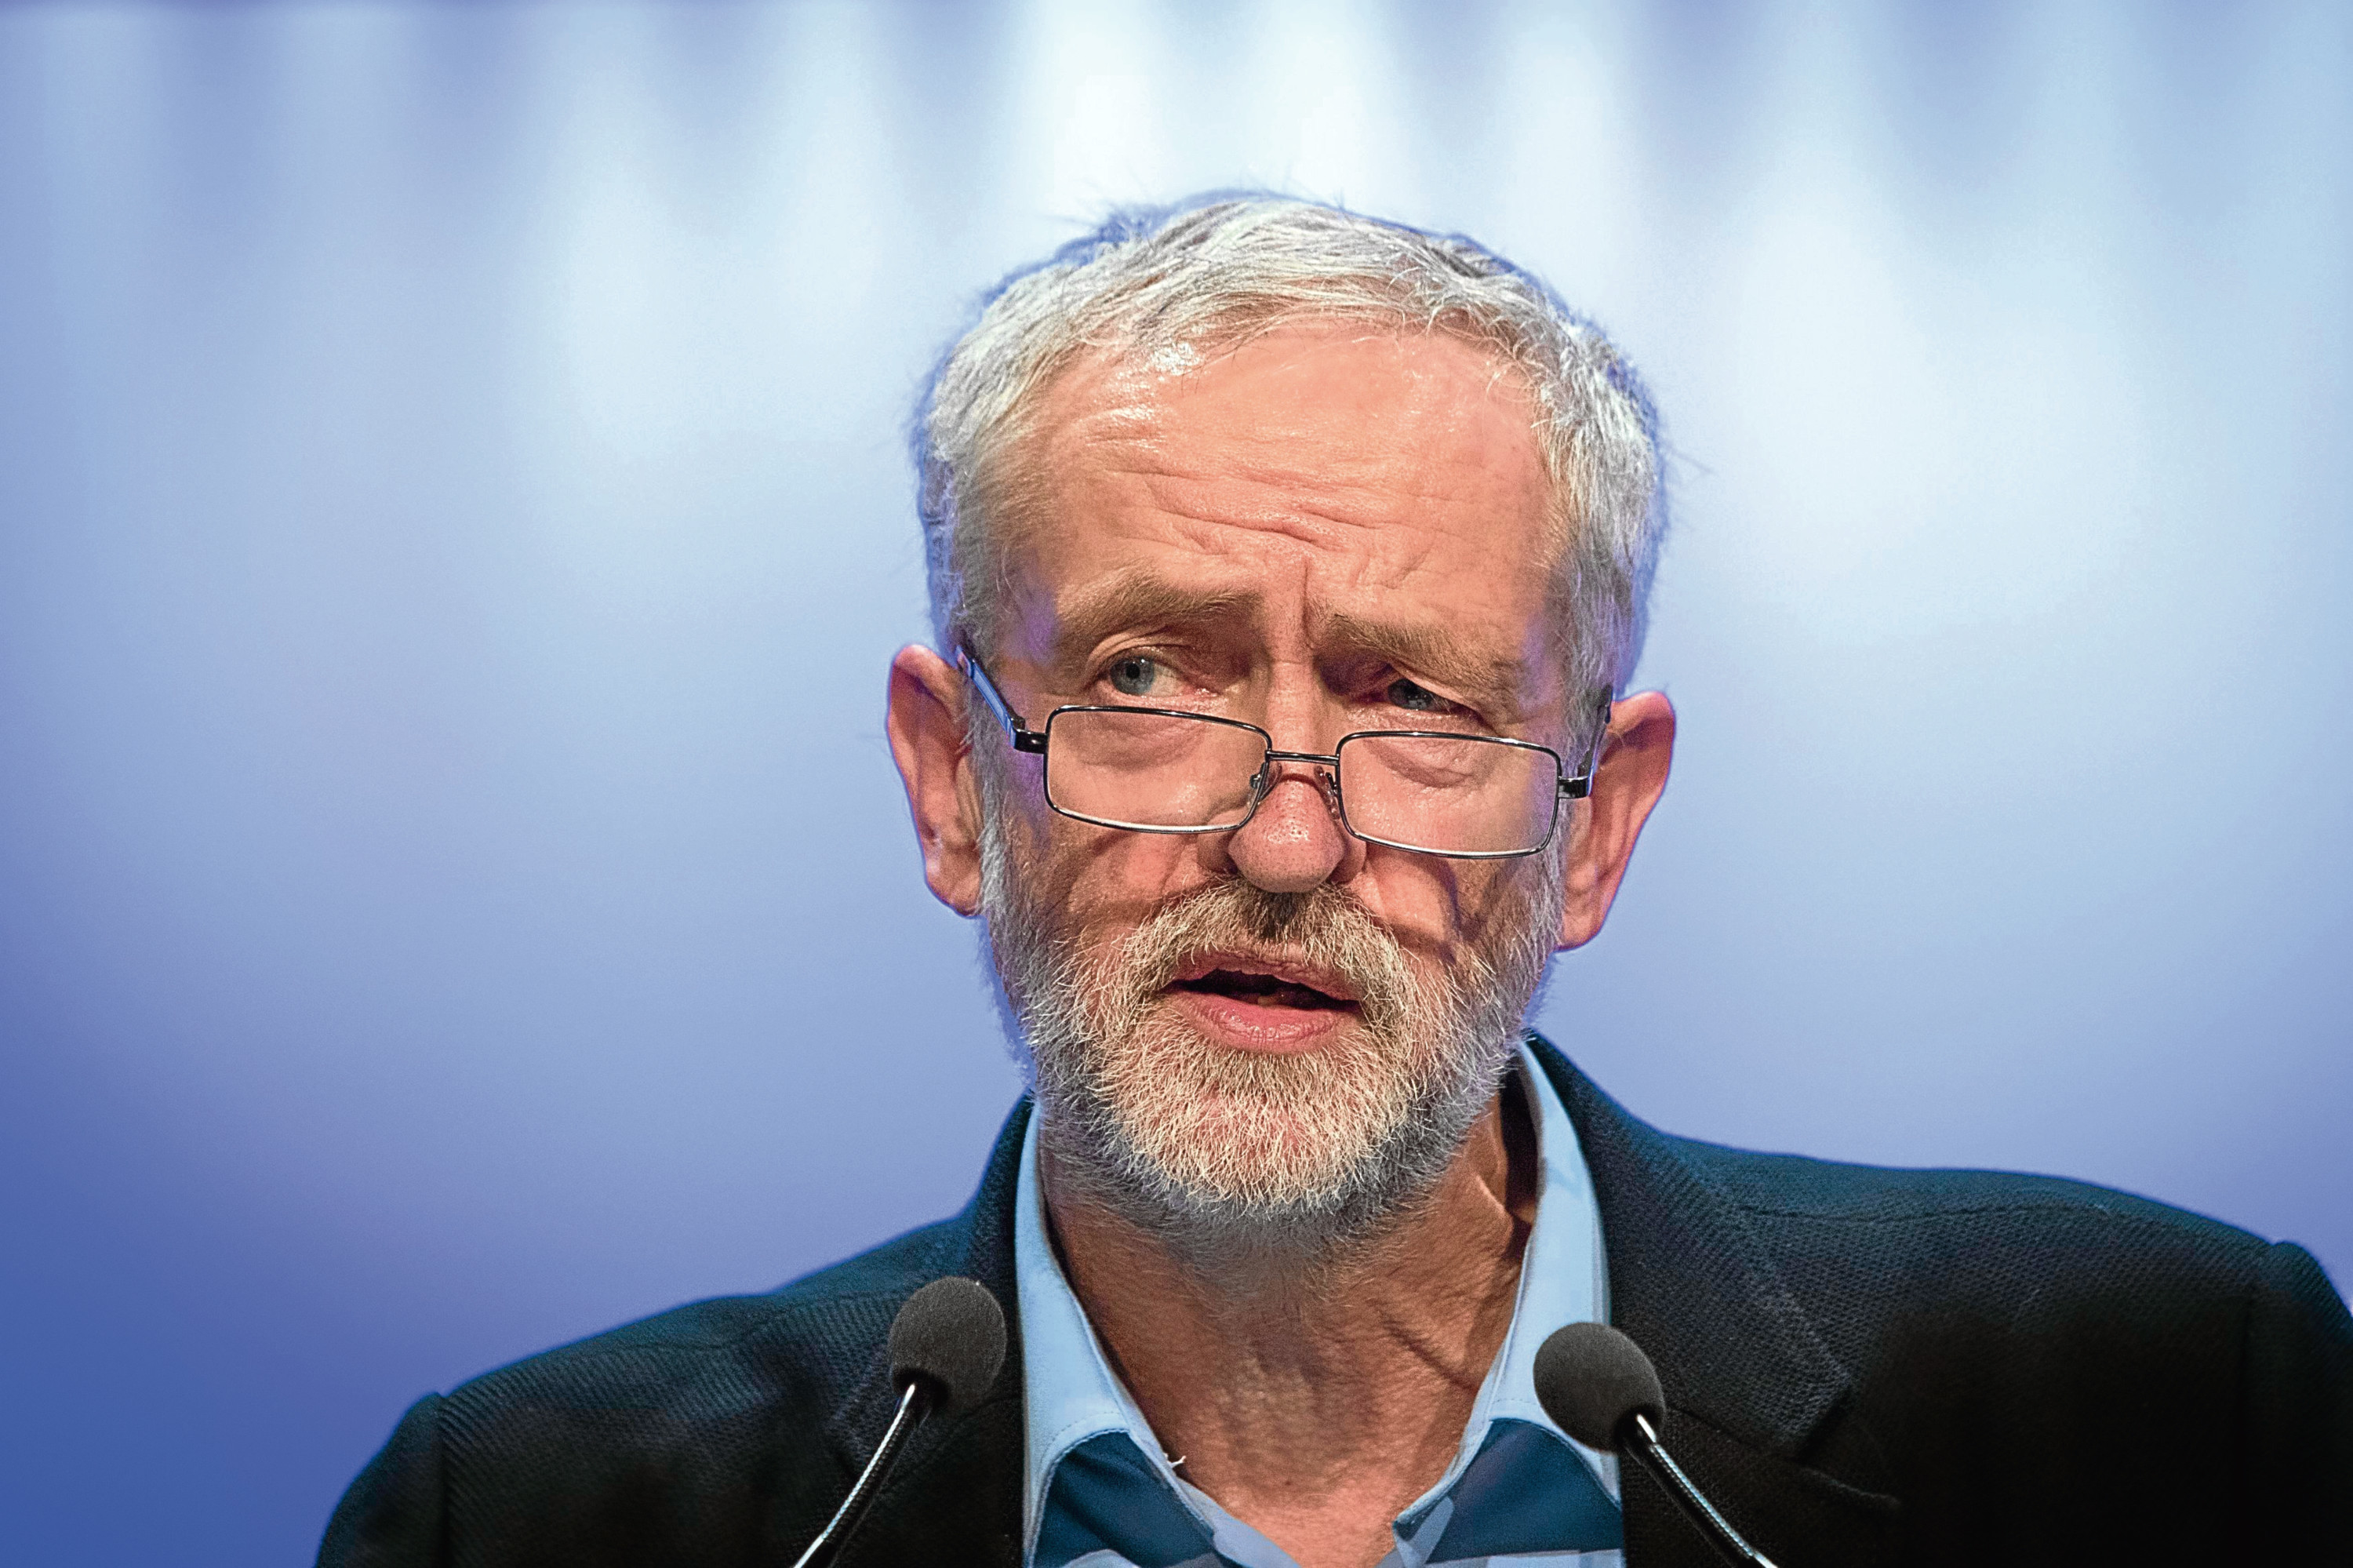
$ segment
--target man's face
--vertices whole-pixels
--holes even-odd
[[[987,660],[1008,701],[1033,724],[1065,703],[1190,708],[1256,723],[1284,750],[1328,755],[1343,735],[1366,729],[1461,728],[1568,748],[1572,726],[1557,629],[1547,613],[1551,496],[1522,381],[1455,339],[1319,329],[1275,333],[1182,376],[1084,362],[1047,390],[1011,479],[1010,606]],[[1225,834],[1154,835],[1085,825],[1047,809],[1038,763],[983,736],[989,800],[986,910],[1004,989],[1032,1051],[1046,1129],[1059,1155],[1158,1213],[1233,1223],[1310,1219],[1329,1228],[1408,1200],[1436,1176],[1486,1100],[1559,928],[1568,817],[1547,850],[1520,861],[1463,862],[1365,843],[1344,830],[1317,768],[1288,764],[1247,824]]]

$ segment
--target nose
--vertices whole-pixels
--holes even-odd
[[[1254,814],[1228,839],[1228,854],[1240,876],[1271,893],[1303,893],[1334,877],[1351,855],[1356,842],[1341,825],[1331,792],[1330,775],[1318,765],[1269,760],[1270,781]]]

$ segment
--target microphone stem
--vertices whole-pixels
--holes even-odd
[[[1629,1420],[1630,1440],[1625,1444],[1689,1516],[1733,1562],[1753,1568],[1776,1568],[1771,1561],[1750,1546],[1706,1499],[1666,1451],[1646,1416],[1638,1411]]]
[[[872,1501],[900,1447],[928,1413],[929,1401],[921,1380],[911,1380],[902,1393],[896,1412],[879,1446],[831,1520],[796,1562],[793,1568],[819,1568],[851,1534]]]

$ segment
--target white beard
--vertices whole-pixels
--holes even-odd
[[[1328,883],[1302,895],[1271,894],[1236,877],[1198,888],[1160,906],[1124,939],[1090,951],[1016,871],[992,800],[982,837],[982,915],[1009,1038],[1033,1092],[1058,1174],[1208,1270],[1295,1269],[1377,1238],[1434,1188],[1495,1093],[1545,970],[1562,912],[1564,867],[1556,854],[1535,857],[1544,871],[1491,925],[1497,936],[1432,977],[1417,973],[1399,944],[1350,895]],[[1298,1055],[1239,1051],[1201,1038],[1161,993],[1193,960],[1209,952],[1246,952],[1326,968],[1343,977],[1358,996],[1359,1025],[1341,1042]]]

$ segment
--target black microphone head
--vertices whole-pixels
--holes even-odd
[[[1557,1329],[1542,1343],[1535,1361],[1534,1381],[1537,1397],[1546,1414],[1574,1439],[1594,1448],[1615,1452],[1627,1422],[1637,1413],[1646,1415],[1655,1427],[1662,1418],[1663,1393],[1654,1368],[1643,1351],[1622,1331],[1603,1323],[1577,1322]]]
[[[892,1324],[888,1339],[892,1386],[903,1389],[911,1380],[928,1382],[937,1414],[956,1414],[977,1404],[996,1380],[1005,1357],[1008,1332],[999,1302],[987,1288],[969,1277],[949,1277],[934,1281],[909,1297]]]

